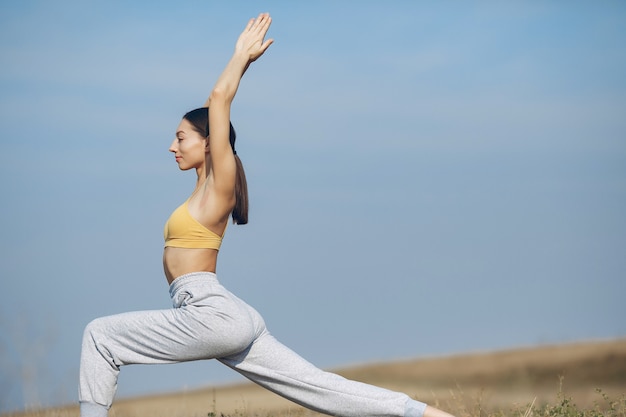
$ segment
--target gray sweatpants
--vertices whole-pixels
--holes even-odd
[[[174,309],[125,313],[96,319],[87,325],[84,334],[81,354],[79,396],[81,417],[106,417],[115,395],[120,366],[132,364],[158,364],[207,359],[216,359],[258,384],[309,409],[335,416],[373,417],[392,416],[422,417],[427,404],[410,399],[407,395],[343,378],[338,375],[320,370],[280,343],[268,332],[261,316],[251,307],[225,289],[213,273],[200,272],[185,275],[176,279],[169,287]]]

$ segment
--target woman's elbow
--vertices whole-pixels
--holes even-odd
[[[220,87],[215,87],[212,91],[210,95],[208,100],[211,105],[228,104],[232,101],[232,98],[224,88]]]

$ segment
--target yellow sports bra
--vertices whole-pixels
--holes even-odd
[[[219,250],[224,235],[220,236],[208,229],[194,218],[191,215],[188,208],[188,199],[172,213],[165,225],[164,231],[165,247],[192,248],[203,248]]]

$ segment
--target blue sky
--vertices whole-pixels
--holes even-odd
[[[0,272],[4,288],[0,312],[0,410],[75,401],[80,343],[84,324],[96,317],[130,310],[168,308],[170,303],[161,265],[162,227],[168,215],[194,188],[194,173],[180,173],[167,149],[182,114],[203,103],[248,18],[269,10],[274,20],[270,33],[276,43],[246,74],[233,108],[233,122],[238,132],[238,150],[247,171],[251,200],[250,225],[230,227],[217,266],[221,282],[264,314],[270,330],[287,345],[321,367],[542,344],[626,336],[626,116],[626,6],[621,2],[429,2],[218,2],[27,1],[0,5],[0,127],[4,158],[0,166],[1,230]],[[122,369],[119,397],[243,380],[238,375],[214,362]]]

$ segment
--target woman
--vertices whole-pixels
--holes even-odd
[[[235,150],[235,136],[230,121],[230,108],[241,78],[250,64],[261,56],[274,41],[264,39],[272,20],[268,14],[261,14],[255,19],[251,19],[237,41],[234,54],[216,83],[204,108],[194,110],[186,114],[178,127],[175,138],[170,148],[181,170],[195,169],[197,174],[196,188],[187,201],[173,212],[165,227],[164,271],[169,284],[174,309],[127,313],[93,320],[85,329],[81,355],[79,396],[81,417],[107,417],[115,393],[120,366],[130,364],[170,363],[214,358],[268,389],[306,407],[327,414],[345,416],[450,416],[441,411],[411,399],[407,395],[349,380],[318,369],[281,344],[268,332],[260,314],[221,286],[215,275],[218,252],[230,215],[235,223],[247,223],[247,193],[244,172]]]

